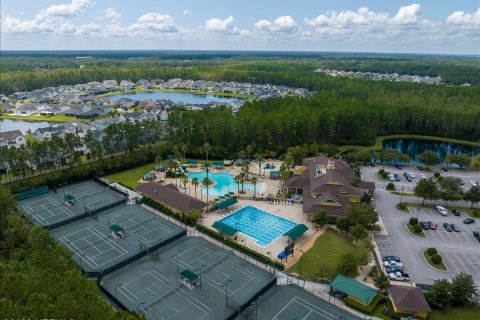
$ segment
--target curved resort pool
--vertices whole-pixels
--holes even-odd
[[[220,196],[228,193],[233,192],[237,193],[237,185],[232,174],[224,172],[220,173],[215,173],[209,172],[209,179],[216,182],[214,186],[210,186],[208,191],[209,195],[216,196]],[[196,177],[200,182],[200,187],[204,195],[207,192],[205,187],[201,185],[201,181],[207,176],[206,171],[199,172],[188,172],[188,178],[191,179]],[[253,191],[253,185],[249,183],[244,183],[244,190]],[[259,189],[257,183],[257,192]],[[239,187],[241,188],[241,184]]]
[[[280,237],[295,226],[298,224],[292,221],[270,213],[249,205],[248,205],[220,220],[220,221],[257,240],[256,242],[260,247],[265,247]]]

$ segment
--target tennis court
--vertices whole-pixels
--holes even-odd
[[[140,260],[129,266],[111,273],[102,279],[102,287],[107,291],[129,310],[135,310],[146,315],[147,319],[165,320],[170,319],[226,319],[238,310],[240,306],[248,301],[269,284],[273,280],[268,273],[252,265],[230,253],[200,238],[184,237],[160,249],[158,259],[150,256]],[[192,271],[200,280],[198,286],[190,287],[182,281],[181,273],[187,269]],[[231,279],[226,286],[222,286],[227,279]],[[228,308],[227,306],[226,291],[228,295]]]
[[[181,228],[167,221],[160,218],[138,205],[121,205],[91,217],[87,217],[52,230],[52,235],[60,242],[65,245],[68,249],[74,253],[74,259],[82,268],[85,272],[107,273],[119,266],[132,260],[141,257],[141,252],[148,252],[149,249],[160,246],[174,239],[183,235],[185,231]],[[149,221],[141,226],[147,230],[157,230],[157,234],[153,240],[153,235],[147,234],[150,238],[142,238],[140,233],[135,234],[131,232],[119,233],[111,228],[111,222],[130,215],[136,217],[140,215]],[[144,242],[143,239],[148,239],[149,242]]]
[[[355,320],[359,318],[349,313],[344,310],[305,291],[301,288],[295,285],[281,285],[271,289],[259,299],[246,309],[239,318],[244,320],[251,319],[289,320],[293,319],[316,320],[336,320],[340,319],[347,320]]]
[[[33,218],[35,222],[45,227],[55,227],[63,222],[67,222],[79,216],[90,213],[102,211],[102,208],[110,207],[122,202],[124,196],[112,190],[107,187],[92,180],[73,184],[41,194],[20,200],[20,207]]]

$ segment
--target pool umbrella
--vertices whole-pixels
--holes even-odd
[[[219,198],[215,198],[214,201],[219,201],[220,199]]]
[[[233,192],[229,192],[230,195],[234,195],[236,193]]]
[[[230,197],[230,194],[224,194],[224,197]]]
[[[220,199],[225,199],[225,197],[223,196],[219,196]]]

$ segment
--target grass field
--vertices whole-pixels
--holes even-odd
[[[435,311],[429,314],[428,320],[467,320],[480,319],[480,310],[479,310],[472,306],[466,306],[461,308],[450,308],[444,311]]]
[[[143,175],[152,170],[156,164],[151,162],[150,164],[120,172],[106,176],[104,177],[111,182],[120,182],[130,187],[135,188],[140,184],[139,180],[143,177]]]
[[[165,92],[188,93],[192,94],[207,95],[207,94],[211,95],[227,97],[234,97],[246,99],[252,99],[257,97],[255,95],[243,94],[230,93],[214,92],[207,92],[190,90],[168,89],[170,90],[162,89],[148,89],[144,90],[138,89],[136,90],[115,91],[99,95],[97,96],[102,96],[106,97],[119,94],[126,94],[146,92],[158,92],[156,91]]]
[[[331,229],[327,229],[325,233],[318,238],[312,248],[305,252],[303,259],[303,278],[310,280],[315,280],[319,278],[332,278],[336,276],[338,264],[342,255],[354,251],[355,247],[350,238],[342,236],[335,230]],[[289,269],[290,272],[294,272],[300,275],[300,260],[299,263]]]
[[[61,115],[47,116],[41,116],[37,115],[29,116],[19,116],[8,114],[2,114],[1,116],[0,114],[0,119],[14,119],[18,120],[35,121],[57,122],[62,122],[75,121],[84,122],[86,121],[82,119],[78,119],[74,117]]]
[[[442,206],[451,211],[452,209],[456,209],[462,212],[466,212],[471,218],[479,218],[474,215],[474,211],[476,210],[480,210],[480,209],[471,208],[459,206],[454,206],[450,205],[446,206],[442,204]],[[407,203],[407,207],[412,208],[428,208],[435,209],[437,205],[431,204],[427,204],[423,205],[419,203]]]
[[[382,149],[382,144],[384,140],[405,138],[414,139],[432,140],[435,141],[451,143],[455,143],[473,146],[476,147],[480,147],[480,143],[476,142],[456,139],[452,139],[440,137],[420,135],[410,134],[402,134],[398,135],[392,135],[377,137],[374,145],[370,146],[362,146],[348,145],[339,147],[340,151],[343,152],[351,150],[361,150],[376,151]]]

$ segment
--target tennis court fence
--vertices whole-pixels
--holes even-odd
[[[97,214],[108,210],[126,203],[128,199],[124,198],[120,200],[119,200],[101,207],[98,207],[93,209],[91,208],[87,205],[85,205],[85,213],[90,216],[93,216]]]
[[[112,185],[103,179],[102,178],[98,178],[94,177],[93,180],[98,183],[104,186],[106,186],[110,188],[110,190],[112,190],[128,198],[128,194],[125,192]]]
[[[37,188],[22,192],[16,195],[16,199],[19,200],[23,200],[32,197],[42,194],[48,193],[49,191],[49,190],[48,186],[43,186],[38,188]]]

